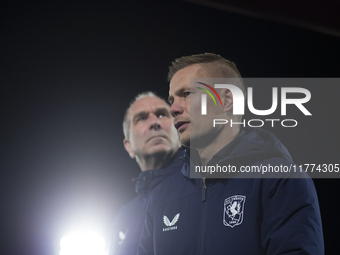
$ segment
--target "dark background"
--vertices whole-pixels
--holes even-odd
[[[98,3],[49,1],[50,2],[6,1],[1,3],[1,86],[2,115],[1,120],[1,168],[0,187],[1,217],[0,254],[46,255],[59,253],[59,239],[69,231],[84,226],[95,226],[104,237],[108,236],[112,219],[122,205],[134,196],[134,187],[131,179],[140,173],[137,164],[129,158],[123,147],[122,121],[125,110],[135,95],[146,90],[152,90],[165,97],[168,93],[167,72],[169,63],[179,56],[208,52],[217,53],[235,62],[244,77],[339,77],[340,38],[305,29],[179,1],[133,1],[117,4],[112,1]],[[312,100],[305,106],[314,115],[308,119],[301,114],[302,124],[293,129],[279,127],[271,129],[290,151],[296,163],[339,163],[338,103],[339,87],[328,87],[321,85],[311,88]],[[315,179],[315,183],[318,193],[323,222],[326,254],[337,254],[339,221],[338,216],[339,180]]]

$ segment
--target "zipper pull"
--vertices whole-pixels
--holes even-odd
[[[205,179],[206,178],[202,179],[203,183],[202,194],[202,202],[205,202],[206,200],[206,190],[207,188],[205,183]]]

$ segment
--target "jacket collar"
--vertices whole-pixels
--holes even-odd
[[[182,149],[180,149],[175,156],[173,161],[172,161],[165,167],[161,169],[155,170],[151,170],[145,171],[139,174],[140,175],[136,178],[132,179],[133,182],[135,182],[135,190],[137,194],[141,196],[145,196],[156,186],[163,181],[168,177],[177,171],[180,171],[181,168],[183,163],[180,159],[182,153]]]

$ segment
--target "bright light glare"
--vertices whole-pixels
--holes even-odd
[[[91,232],[87,232],[83,233],[75,233],[71,235],[65,236],[61,239],[60,244],[61,248],[60,255],[107,255],[105,248],[105,242],[103,238],[96,234]]]

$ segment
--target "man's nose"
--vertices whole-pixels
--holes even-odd
[[[150,117],[150,129],[154,129],[156,130],[161,129],[161,122],[159,117],[153,114]]]
[[[170,108],[170,112],[173,117],[175,117],[179,115],[183,114],[184,108],[180,100],[175,100],[172,104]]]

